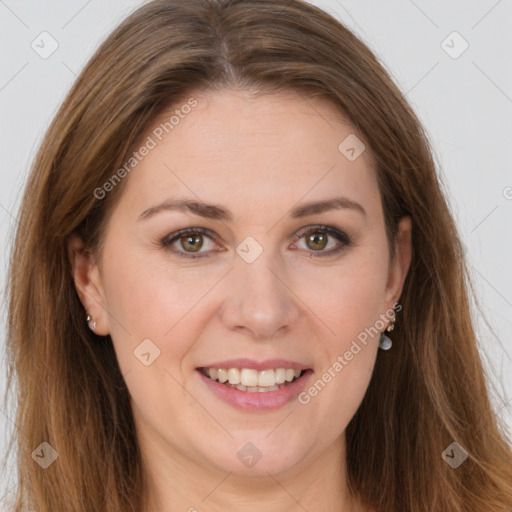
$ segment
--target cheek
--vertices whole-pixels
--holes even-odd
[[[387,260],[376,256],[373,252],[355,254],[338,265],[322,271],[317,270],[307,278],[299,277],[308,288],[303,290],[301,296],[308,296],[307,301],[316,315],[328,326],[330,351],[343,350],[361,333],[375,326],[382,313],[383,298],[388,278],[387,267]]]
[[[361,403],[370,381],[378,351],[379,333],[382,329],[381,320],[383,296],[387,281],[387,259],[378,256],[378,251],[361,251],[358,255],[347,259],[324,275],[317,271],[314,292],[307,300],[312,304],[312,308],[324,325],[328,326],[319,342],[322,354],[322,366],[311,389],[306,391],[311,402],[317,401],[316,406],[321,410],[319,414],[327,419],[334,431],[338,431],[346,426]]]
[[[131,397],[135,415],[140,418],[153,418],[157,411],[162,424],[171,424],[178,415],[183,418],[182,410],[186,403],[193,410],[193,405],[188,404],[190,398],[183,389],[187,374],[183,371],[182,363],[198,335],[199,323],[194,306],[198,303],[212,285],[209,278],[201,280],[193,279],[195,285],[190,287],[191,278],[185,273],[181,273],[151,262],[147,255],[143,256],[134,252],[111,266],[105,281],[105,290],[109,300],[110,332],[118,361]]]
[[[109,310],[112,315],[124,320],[126,331],[136,331],[138,335],[161,337],[168,330],[187,312],[200,297],[202,286],[196,279],[191,287],[191,275],[186,271],[181,271],[168,264],[162,255],[148,251],[129,250],[123,251],[117,251],[112,247],[108,268],[105,268],[105,286]],[[129,248],[128,242],[124,240],[125,246]],[[119,247],[124,243],[120,240]]]
[[[362,402],[370,381],[376,358],[376,347],[369,345],[365,347],[361,345],[358,353],[349,361],[342,357],[341,362],[337,361],[340,365],[332,364],[324,374],[320,375],[314,386],[318,388],[325,386],[311,401],[318,400],[316,413],[325,419],[327,430],[333,432],[342,432],[351,420]]]
[[[377,347],[375,343],[365,345],[357,341],[353,342],[342,334],[336,341],[328,346],[328,356],[310,384],[298,398],[305,416],[311,419],[316,427],[312,429],[321,433],[317,443],[329,445],[344,431],[359,407],[367,390],[373,370],[376,358]]]
[[[116,258],[112,252],[111,264],[105,267],[104,285],[108,303],[111,336],[114,342],[119,361],[124,371],[133,366],[138,367],[140,363],[134,357],[134,353],[143,341],[149,339],[158,348],[154,349],[158,356],[154,364],[163,368],[176,367],[198,336],[201,320],[197,315],[205,316],[202,306],[208,293],[220,279],[225,271],[217,269],[210,271],[198,268],[179,269],[161,257],[151,259],[151,255],[126,251],[124,258]]]

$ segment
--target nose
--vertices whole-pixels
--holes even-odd
[[[289,330],[298,322],[300,311],[297,298],[287,281],[283,265],[266,250],[251,264],[237,257],[233,269],[229,274],[229,281],[226,285],[226,298],[222,306],[221,316],[223,324],[231,330],[247,333],[252,338],[258,340],[270,339]]]

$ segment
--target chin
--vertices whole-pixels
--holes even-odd
[[[283,451],[281,443],[279,446],[275,443],[263,441],[257,442],[246,441],[246,436],[242,442],[231,442],[235,447],[216,457],[213,453],[210,459],[213,464],[223,471],[239,476],[268,477],[269,472],[271,475],[285,473],[297,465],[301,458],[299,452],[289,447],[288,451]]]

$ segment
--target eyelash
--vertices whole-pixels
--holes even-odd
[[[316,225],[314,226],[309,226],[295,233],[295,242],[300,240],[303,236],[309,233],[318,233],[318,232],[332,236],[342,242],[341,245],[328,251],[319,250],[318,252],[312,251],[310,257],[327,257],[339,253],[347,247],[351,245],[351,241],[347,234],[335,228],[322,225]],[[186,228],[170,234],[163,238],[160,243],[162,247],[181,257],[193,259],[203,258],[208,256],[208,252],[196,253],[198,254],[183,252],[169,247],[183,236],[189,234],[194,235],[198,234],[205,235],[213,239],[214,237],[213,233],[206,229],[198,227],[199,228]]]

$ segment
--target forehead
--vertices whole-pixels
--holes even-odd
[[[245,91],[221,91],[192,94],[160,115],[141,139],[141,146],[151,147],[140,160],[130,175],[123,194],[133,213],[172,196],[189,196],[196,199],[230,205],[230,210],[248,213],[265,210],[271,207],[290,207],[303,196],[305,200],[312,200],[340,193],[361,202],[374,201],[378,192],[372,157],[369,150],[363,151],[359,157],[352,161],[343,152],[347,139],[352,146],[362,143],[363,138],[349,122],[343,119],[334,105],[322,98],[309,98],[294,92],[278,93],[255,96]]]

